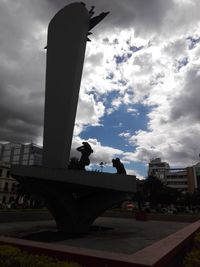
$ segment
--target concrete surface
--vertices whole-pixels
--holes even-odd
[[[99,250],[103,251],[127,254],[131,254],[142,249],[171,234],[190,224],[187,223],[175,222],[148,221],[144,222],[140,221],[136,221],[133,219],[111,218],[106,218],[100,217],[95,221],[94,225],[101,228],[97,231],[90,231],[88,234],[74,238],[70,237],[63,237],[64,240],[57,241],[53,241],[50,243],[55,243],[60,245],[69,246],[77,248],[81,248]],[[0,234],[3,235],[18,237],[30,233],[41,231],[41,238],[42,236],[42,232],[46,232],[51,231],[55,232],[56,230],[55,221],[40,221],[38,222],[18,222],[12,223],[0,224]]]
[[[11,169],[11,173],[14,178],[20,181],[20,178],[23,182],[23,184],[26,182],[30,184],[30,179],[35,179],[39,182],[40,180],[45,182],[52,181],[57,183],[70,184],[74,186],[87,186],[91,188],[100,189],[108,189],[125,192],[136,192],[136,175],[130,175],[110,173],[101,173],[89,171],[85,171],[62,169],[47,168],[40,166],[32,166],[16,165],[12,165]]]
[[[69,246],[73,246],[82,247],[90,249],[100,250],[120,253],[131,254],[146,247],[188,225],[188,223],[172,222],[148,221],[144,222],[135,220],[133,219],[105,218],[100,218],[96,219],[95,224],[102,227],[114,228],[111,230],[102,230],[95,232],[90,232],[85,236],[81,238],[64,240],[56,243],[63,244]]]

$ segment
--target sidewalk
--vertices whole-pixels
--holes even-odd
[[[130,254],[142,249],[165,237],[190,224],[187,223],[158,221],[137,221],[133,219],[100,217],[95,221],[94,225],[100,226],[100,230],[96,231],[92,231],[80,237],[73,238],[64,236],[58,239],[63,241],[55,241],[55,238],[50,241],[48,242],[80,248],[100,250],[103,251]],[[6,236],[22,237],[34,232],[40,232],[38,241],[43,241],[44,233],[49,234],[51,239],[51,235],[52,231],[55,237],[56,233],[56,225],[54,221],[38,221],[36,222],[28,222],[0,223],[0,234]]]

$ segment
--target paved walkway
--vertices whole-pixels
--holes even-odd
[[[96,224],[103,227],[112,227],[112,230],[104,230],[95,232],[91,232],[82,238],[64,240],[57,243],[73,246],[99,250],[104,250],[108,252],[114,252],[121,253],[130,254],[144,248],[165,237],[188,225],[188,223],[173,222],[147,221],[137,221],[134,219],[108,218],[101,217],[96,220],[95,223]]]
[[[188,225],[190,223],[157,221],[136,221],[135,219],[111,218],[100,217],[95,221],[94,225],[97,225],[101,227],[98,231],[91,231],[85,235],[77,238],[59,236],[59,238],[55,239],[56,226],[54,221],[23,222],[5,223],[0,223],[0,234],[3,235],[19,237],[35,232],[40,232],[39,237],[41,241],[45,241],[44,234],[54,238],[50,242],[69,246],[99,250],[110,252],[130,254],[142,249],[167,236]],[[54,235],[51,235],[52,231]],[[54,241],[59,240],[61,241]]]
[[[42,229],[43,230],[49,229],[47,230],[55,230],[56,226],[56,223],[53,221],[32,221],[34,222],[28,221],[30,222],[12,222],[0,223],[0,235],[9,236],[15,236],[29,234],[27,233],[39,231]]]

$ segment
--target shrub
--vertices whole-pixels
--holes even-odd
[[[1,245],[3,246],[0,246],[0,267],[81,267],[80,265],[74,262],[68,262],[60,261],[54,258],[49,257],[44,255],[35,255],[22,251],[19,249],[15,247],[5,245]]]
[[[187,267],[200,267],[200,250],[195,248],[193,249],[192,250],[192,251],[187,254],[184,260],[184,266]]]
[[[200,267],[200,232],[199,232],[195,235],[194,240],[194,245],[191,251],[188,253],[187,254],[184,259],[184,267]]]
[[[195,235],[194,242],[194,247],[200,249],[200,232],[199,232]]]

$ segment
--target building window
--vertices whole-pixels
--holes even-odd
[[[19,161],[19,155],[14,155],[13,160],[14,161]]]
[[[10,156],[11,152],[11,150],[6,150],[8,151],[4,151],[4,156]]]
[[[14,155],[20,155],[20,149],[16,148],[14,150]]]
[[[28,160],[28,156],[30,156],[28,154],[24,154],[23,156],[23,160]]]
[[[2,203],[6,203],[6,196],[3,196]]]
[[[6,191],[7,193],[8,189],[8,182],[6,182],[4,186],[4,191]]]
[[[11,192],[14,193],[15,193],[16,189],[15,191],[16,187],[16,185],[17,184],[13,183],[12,184]]]
[[[24,153],[29,153],[30,147],[25,147],[24,149]]]
[[[4,170],[0,169],[0,176],[2,176],[3,171]]]
[[[5,156],[4,155],[2,160],[6,162],[9,162],[10,161],[10,157]]]
[[[6,177],[9,178],[10,176],[10,171],[7,171]]]
[[[187,185],[188,184],[187,181],[169,181],[168,180],[167,185]]]

